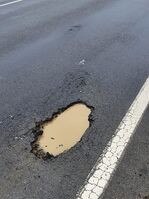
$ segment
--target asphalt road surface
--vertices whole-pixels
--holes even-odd
[[[8,0],[0,0],[0,137],[0,199],[76,199],[76,195],[96,161],[107,145],[113,134],[147,78],[149,74],[149,0],[143,0],[30,0],[25,0],[12,2]],[[43,161],[30,152],[33,139],[32,130],[35,126],[35,122],[50,118],[54,112],[78,100],[81,100],[94,107],[92,124],[78,144],[67,152],[57,157]],[[121,162],[103,195],[103,199],[149,199],[149,193],[149,111],[148,108]]]

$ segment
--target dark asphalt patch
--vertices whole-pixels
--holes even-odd
[[[69,31],[79,31],[82,27],[82,25],[78,24],[79,25],[75,25],[70,28],[69,27]]]

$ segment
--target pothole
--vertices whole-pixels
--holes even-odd
[[[64,109],[53,115],[53,117],[37,125],[35,131],[36,138],[34,142],[32,144],[32,152],[38,157],[51,157],[51,156],[55,157],[67,151],[78,143],[90,125],[90,121],[91,107],[90,107],[85,104],[81,102],[72,105]]]
[[[149,194],[148,196],[146,196],[142,199],[149,199]]]

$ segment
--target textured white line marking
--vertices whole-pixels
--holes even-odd
[[[134,133],[136,128],[138,125],[149,103],[149,76],[148,78],[144,84],[136,98],[131,106],[122,120],[115,133],[111,140],[97,161],[95,165],[90,173],[87,178],[84,185],[81,190],[77,195],[77,199],[96,199],[101,198],[101,197],[109,182],[120,160],[120,159],[124,153],[124,151],[130,140],[130,139]]]
[[[14,1],[2,4],[0,4],[0,7],[2,7],[16,3],[23,1],[24,0],[16,0]]]

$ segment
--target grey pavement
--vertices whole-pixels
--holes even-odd
[[[77,0],[73,1],[67,0],[54,0],[50,1],[46,0],[25,0],[19,3],[0,8],[0,135],[0,198],[5,199],[74,199],[77,192],[99,156],[112,136],[117,127],[149,74],[149,2],[146,0],[98,0],[93,1],[87,0]],[[45,161],[37,158],[34,154],[30,153],[31,148],[30,144],[33,140],[32,128],[35,126],[35,122],[40,121],[52,116],[53,112],[77,100],[81,100],[94,107],[92,124],[80,142],[69,151],[56,158]],[[122,193],[112,196],[120,198]],[[107,197],[113,192],[109,189]],[[85,60],[84,64],[79,64],[81,60]],[[129,146],[134,148],[134,144]]]
[[[128,199],[148,199],[149,197],[149,144],[149,109],[148,109],[145,114],[143,119],[136,132],[131,144],[128,148],[119,167],[118,168],[103,198],[106,199],[114,199],[119,198]]]

